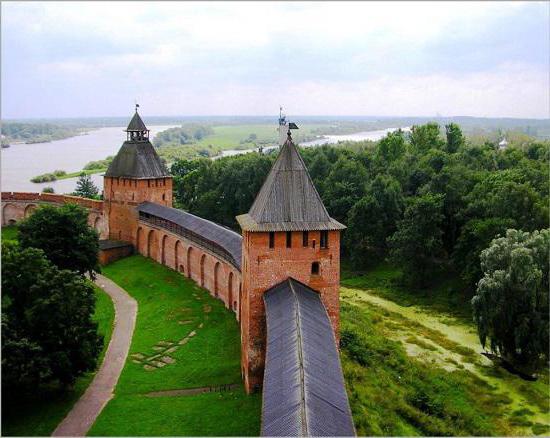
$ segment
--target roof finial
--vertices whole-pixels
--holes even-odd
[[[137,99],[135,102],[135,109],[136,113],[137,113],[139,106],[138,102],[137,104]]]

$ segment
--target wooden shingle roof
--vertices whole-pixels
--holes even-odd
[[[136,110],[136,111],[128,126],[126,130],[127,132],[132,131],[140,132],[148,130],[147,129],[147,128],[143,121]]]
[[[109,166],[105,174],[106,177],[123,177],[140,179],[155,178],[161,178],[170,176],[168,171],[160,159],[153,146],[148,140],[125,141],[117,154]]]
[[[262,436],[354,436],[355,432],[341,367],[338,350],[329,317],[318,293],[291,277],[264,293],[267,329],[267,343],[262,402]]]
[[[290,134],[281,149],[278,157],[248,213],[236,217],[242,229],[248,231],[289,231],[312,230],[338,230],[346,227],[330,217],[313,183],[305,165],[294,144]]]

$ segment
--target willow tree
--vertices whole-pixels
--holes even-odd
[[[532,371],[549,357],[549,259],[550,229],[535,231],[531,233],[509,229],[504,237],[493,240],[490,246],[481,253],[481,266],[484,275],[478,284],[476,294],[472,300],[475,321],[477,325],[480,340],[484,348],[488,344],[491,350],[513,364]]]

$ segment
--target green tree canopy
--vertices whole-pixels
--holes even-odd
[[[421,286],[425,286],[428,280],[435,272],[442,255],[442,233],[441,226],[443,219],[442,209],[444,197],[443,195],[427,193],[421,196],[412,198],[409,202],[404,214],[404,219],[398,222],[396,231],[389,239],[391,250],[390,256],[396,264],[402,267],[408,281]]]
[[[38,386],[50,382],[57,381],[64,385],[72,384],[77,377],[87,371],[94,369],[103,342],[97,331],[97,324],[92,321],[95,299],[93,288],[83,277],[66,270],[60,270],[49,261],[42,250],[33,248],[21,248],[16,242],[3,242],[2,247],[2,269],[10,275],[2,275],[2,384],[12,395],[16,390],[34,389]]]
[[[454,153],[463,147],[465,143],[465,139],[459,126],[454,123],[450,123],[445,126],[446,130],[446,149],[448,153]]]
[[[428,151],[430,149],[443,149],[445,143],[441,137],[440,132],[440,126],[436,123],[433,122],[418,126],[413,126],[410,137],[410,142],[412,147],[415,152],[420,153]]]
[[[404,199],[400,184],[392,177],[379,174],[372,182],[367,189],[366,195],[355,204],[349,213],[348,228],[345,235],[352,260],[356,266],[365,266],[370,263],[377,262],[386,250],[386,240],[396,229],[396,223],[401,218],[404,207]]]
[[[484,347],[488,343],[492,351],[503,356],[508,361],[531,370],[549,356],[549,265],[550,230],[527,232],[509,229],[504,237],[493,240],[490,246],[481,253],[481,266],[484,274],[478,285],[476,294],[472,300],[474,315],[481,343]]]
[[[93,276],[94,272],[100,272],[98,261],[99,239],[97,231],[87,224],[87,213],[85,209],[75,204],[66,204],[60,207],[46,206],[40,207],[30,216],[19,224],[19,238],[22,248],[38,248],[43,250],[47,258],[60,269],[67,269],[81,274],[88,273]]]

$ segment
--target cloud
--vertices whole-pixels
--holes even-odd
[[[447,114],[548,116],[548,30],[549,8],[547,3],[507,2],[199,2],[2,2],[2,113],[6,117],[105,115],[108,111],[121,116],[136,96],[148,96],[157,114],[239,114],[270,113],[283,98],[305,114],[424,114],[431,111]]]

